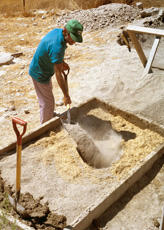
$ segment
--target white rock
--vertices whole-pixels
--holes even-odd
[[[160,9],[158,16],[158,17],[163,19],[164,17],[164,9]]]
[[[47,11],[43,10],[39,10],[35,12],[37,13],[35,14],[42,15],[47,13]]]
[[[143,3],[141,2],[137,2],[136,5],[138,8],[139,9],[143,9]]]
[[[24,75],[24,71],[22,71],[21,70],[20,75]]]
[[[4,52],[0,53],[0,66],[3,65],[7,65],[12,63],[12,61],[14,58],[14,57],[10,55],[12,54],[6,53],[2,53]]]
[[[12,106],[7,110],[10,111],[15,111],[16,109],[14,105]]]
[[[5,112],[9,109],[3,107],[0,107],[0,112]]]
[[[7,74],[6,73],[6,71],[0,71],[0,76]]]
[[[29,114],[30,112],[30,110],[29,109],[25,109],[24,112],[25,114]]]

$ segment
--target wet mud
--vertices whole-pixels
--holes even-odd
[[[15,210],[15,209],[10,203],[8,199],[8,195],[12,196],[13,199],[15,199],[15,194],[11,186],[6,186],[4,181],[0,174],[0,209],[4,210],[5,213],[13,216],[17,219],[29,226],[39,230],[41,229],[50,230],[58,230],[63,229],[66,225],[66,217],[62,215],[58,215],[54,213],[51,212],[48,206],[48,202],[44,204],[41,204],[40,200],[41,202],[42,197],[39,199],[35,200],[31,194],[29,193],[21,194],[20,197],[18,204],[22,206],[25,210],[22,214],[17,211],[20,209]]]

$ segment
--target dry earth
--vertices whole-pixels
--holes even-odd
[[[154,69],[154,73],[142,78],[143,67],[134,49],[129,53],[126,46],[121,46],[116,42],[118,34],[120,33],[120,25],[130,23],[135,20],[130,14],[135,11],[138,16],[138,10],[125,5],[120,6],[116,4],[110,6],[114,12],[121,8],[128,12],[130,16],[123,22],[125,14],[123,14],[123,19],[119,18],[116,24],[114,22],[107,26],[103,26],[98,30],[88,31],[84,31],[84,42],[68,48],[66,55],[66,61],[70,64],[71,70],[69,81],[70,93],[73,101],[72,106],[76,106],[92,97],[96,97],[123,109],[142,115],[146,118],[162,126],[164,121],[163,100],[164,95],[162,90],[164,85],[163,75],[163,71],[158,69]],[[61,11],[58,16],[52,11],[37,11],[27,17],[20,15],[16,17],[5,17],[1,13],[0,24],[1,28],[0,35],[0,52],[7,52],[10,54],[21,52],[24,54],[14,59],[12,64],[8,65],[4,65],[0,67],[0,81],[2,89],[0,93],[0,117],[1,137],[0,144],[1,148],[5,146],[16,139],[11,123],[12,116],[18,116],[28,122],[28,132],[39,126],[39,110],[36,97],[30,77],[28,75],[28,67],[37,46],[41,38],[58,23],[61,16],[61,26],[63,26],[63,22],[67,19],[69,11]],[[54,94],[57,102],[62,96],[61,92],[57,84],[55,78],[53,78]],[[161,60],[163,56],[162,52],[159,52],[155,61],[158,67],[162,68],[163,64]],[[56,108],[58,112],[63,112],[66,108],[63,106]],[[145,45],[147,56],[151,46]],[[65,178],[67,182],[71,178]],[[160,144],[164,141],[160,139]],[[150,18],[145,20],[151,20]]]

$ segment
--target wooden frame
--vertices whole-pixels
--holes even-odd
[[[127,31],[129,35],[132,42],[133,43],[139,57],[144,67],[144,70],[143,75],[145,75],[152,72],[151,68],[158,48],[161,37],[164,37],[164,30],[149,28],[145,27],[141,27],[132,25],[130,25],[127,27]],[[136,33],[140,33],[144,34],[153,35],[155,36],[155,39],[151,50],[149,56],[148,61],[141,46],[136,36]]]

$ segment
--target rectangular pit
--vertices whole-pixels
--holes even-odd
[[[76,149],[76,144],[61,125],[60,120],[56,118],[42,126],[41,128],[32,133],[27,135],[24,139],[25,146],[22,152],[22,170],[21,193],[30,192],[36,198],[43,197],[42,202],[48,201],[51,211],[67,216],[67,224],[79,230],[88,227],[92,220],[99,216],[113,203],[137,180],[141,177],[162,154],[164,138],[162,129],[157,126],[126,112],[120,110],[101,102],[96,99],[94,99],[77,108],[73,108],[71,111],[72,120],[77,120],[82,115],[87,115],[95,117],[105,124],[109,122],[114,130],[119,133],[124,134],[124,139],[122,140],[123,152],[120,159],[113,163],[110,167],[98,169],[90,166],[83,161]],[[4,157],[1,161],[0,165],[3,178],[11,185],[15,184],[15,172],[16,154]],[[137,137],[127,140],[127,132],[135,133]],[[12,142],[10,146],[1,150],[1,154],[15,145]],[[99,133],[99,126],[94,130]],[[39,136],[38,140],[33,139]]]

